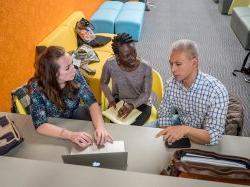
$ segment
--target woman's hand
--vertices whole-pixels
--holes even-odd
[[[101,127],[97,128],[94,134],[94,139],[95,137],[96,143],[97,145],[101,145],[101,146],[105,144],[107,142],[113,143],[111,142],[113,142],[113,138],[112,137],[107,131],[104,127]]]
[[[119,109],[118,113],[118,117],[122,118],[126,118],[134,108],[133,104],[128,103],[126,104],[127,103],[123,104],[123,106]]]
[[[70,140],[74,143],[75,143],[81,147],[84,148],[88,147],[88,146],[93,144],[93,139],[91,135],[85,132],[71,132],[69,137],[69,141]]]
[[[113,101],[109,102],[109,104],[108,108],[114,107],[115,110],[116,108],[116,103],[113,99]]]

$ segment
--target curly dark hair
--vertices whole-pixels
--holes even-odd
[[[35,63],[35,71],[34,76],[28,81],[29,89],[30,94],[31,92],[31,85],[33,81],[37,81],[39,86],[41,90],[46,96],[51,101],[58,107],[62,109],[64,109],[65,108],[62,96],[65,92],[65,90],[67,90],[67,94],[70,98],[71,97],[75,94],[78,89],[78,84],[74,81],[70,81],[66,82],[65,88],[62,90],[59,85],[57,80],[57,76],[59,68],[59,66],[56,62],[60,57],[64,56],[66,52],[65,52],[64,48],[56,46],[51,46],[47,48],[40,54],[40,55],[38,59]]]
[[[124,44],[134,42],[134,39],[133,41],[132,36],[126,33],[119,33],[118,35],[117,33],[117,37],[116,35],[112,40],[113,44],[112,42],[112,48],[115,55],[118,55],[119,53],[119,47]]]

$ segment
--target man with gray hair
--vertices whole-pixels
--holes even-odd
[[[193,41],[185,39],[183,40],[179,40],[173,43],[170,54],[170,59],[169,61],[171,70],[173,77],[169,79],[165,90],[164,97],[158,111],[159,117],[155,126],[163,128],[155,137],[163,136],[163,138],[169,142],[174,142],[184,137],[187,137],[193,141],[200,144],[211,144],[209,145],[217,144],[222,137],[225,127],[225,123],[228,106],[228,93],[224,85],[220,81],[213,77],[200,71],[198,67],[199,61],[197,44]]]

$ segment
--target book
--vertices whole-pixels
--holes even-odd
[[[113,143],[108,143],[110,142],[105,143],[105,145],[101,147],[99,147],[95,144],[92,145],[87,147],[86,149],[82,149],[78,147],[73,146],[71,150],[71,155],[84,154],[89,154],[106,153],[110,153],[125,152],[125,146],[124,141],[113,141]]]
[[[125,101],[118,101],[120,102],[116,103],[116,110],[114,107],[110,107],[110,108],[102,112],[103,115],[107,118],[113,122],[117,124],[124,125],[129,125],[133,123],[136,119],[142,112],[136,109],[133,109],[130,113],[126,118],[122,118],[118,117],[118,113],[119,109],[123,106],[124,102]]]

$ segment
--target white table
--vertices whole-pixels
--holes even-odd
[[[6,174],[2,169],[5,160],[15,160],[12,162],[18,162],[21,169],[17,169],[15,177],[20,171],[20,176],[23,175],[22,171],[26,171],[25,165],[29,166],[30,169],[38,165],[39,167],[45,163],[46,167],[50,168],[52,167],[74,168],[69,176],[73,175],[75,169],[80,170],[96,171],[89,177],[92,178],[100,172],[100,176],[106,175],[106,172],[111,172],[113,177],[119,182],[120,176],[126,184],[133,184],[130,178],[133,175],[128,172],[137,172],[136,176],[133,180],[139,180],[141,176],[146,181],[149,179],[155,182],[159,180],[159,184],[171,184],[171,182],[180,181],[180,184],[185,184],[185,186],[191,185],[192,182],[186,184],[184,180],[191,181],[188,179],[181,179],[172,177],[168,177],[156,175],[146,175],[146,173],[151,174],[159,174],[163,168],[167,166],[175,149],[170,149],[166,148],[162,139],[163,138],[155,138],[156,134],[160,129],[146,127],[130,126],[124,126],[113,124],[106,124],[106,128],[112,135],[115,140],[124,140],[126,149],[128,152],[128,166],[127,171],[112,170],[79,166],[74,166],[62,164],[61,155],[69,153],[72,144],[68,141],[56,138],[53,138],[40,135],[36,132],[32,124],[31,117],[26,115],[22,115],[2,112],[0,116],[6,114],[13,121],[24,138],[24,142],[14,149],[9,152],[6,156],[1,158],[4,162],[0,160],[0,171]],[[192,148],[196,148],[220,153],[246,157],[250,158],[250,151],[249,147],[250,143],[250,138],[246,137],[224,136],[220,144],[215,146],[205,146],[192,143]],[[63,119],[51,118],[50,122],[59,126],[75,131],[86,131],[93,134],[93,127],[90,122],[78,120]],[[152,185],[152,183],[140,182],[139,184],[146,186],[145,184]],[[0,186],[2,186],[1,180],[5,178],[1,175]],[[62,170],[61,177],[63,178],[65,174]],[[53,174],[59,179],[56,174],[60,169]],[[39,174],[34,174],[34,177],[38,177]],[[31,159],[29,160],[18,159],[18,158]],[[98,184],[98,179],[93,183]],[[40,161],[48,161],[51,163],[43,162]],[[47,176],[46,171],[43,175]],[[4,167],[8,168],[8,164]],[[16,157],[14,158],[9,158],[8,157]]]

